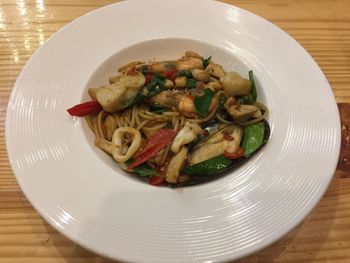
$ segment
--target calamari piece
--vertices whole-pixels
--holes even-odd
[[[189,161],[190,165],[196,164],[214,157],[220,155],[224,154],[225,151],[229,153],[234,153],[238,148],[240,144],[241,140],[243,136],[243,131],[241,127],[237,125],[230,125],[217,132],[210,136],[210,138],[204,142],[198,143],[198,145],[194,147],[194,151],[190,154]]]
[[[125,162],[131,158],[139,148],[141,145],[141,134],[137,129],[129,127],[120,127],[114,131],[112,141],[112,147],[113,145],[112,154],[113,158],[119,163]],[[123,140],[124,134],[128,134],[132,137],[132,142],[130,146],[128,148],[127,146],[123,144]]]
[[[208,72],[209,75],[214,77],[216,78],[220,78],[224,77],[226,73],[225,72],[222,66],[218,64],[212,63],[211,63],[206,67],[205,71]]]
[[[118,126],[117,123],[116,119],[111,115],[108,115],[104,121],[103,125],[104,127],[105,132],[107,140],[111,141],[113,136],[114,131],[116,130]]]
[[[249,105],[241,104],[237,103],[235,99],[231,97],[227,101],[225,105],[227,111],[236,122],[241,123],[249,119],[250,118],[258,118],[262,116],[262,114],[259,108],[255,105]]]
[[[88,89],[88,93],[91,98],[91,99],[96,100],[97,100],[96,97],[96,95],[99,89],[103,87],[98,87],[96,88],[90,88]]]
[[[187,57],[185,56],[177,60],[177,69],[180,70],[188,70],[199,69],[203,69],[203,59],[196,57]]]
[[[204,70],[200,69],[195,69],[191,70],[192,75],[194,76],[192,77],[198,81],[204,82],[208,82],[210,80],[210,76],[208,72]]]
[[[211,81],[204,86],[207,88],[209,88],[215,90],[221,90],[223,88],[221,83],[219,82],[221,81],[216,80],[215,81]]]
[[[192,142],[192,141],[196,140],[198,135],[202,133],[202,128],[196,123],[194,123],[186,122],[183,128],[179,131],[174,140],[171,147],[171,151],[174,153],[178,153],[179,151],[182,146]]]
[[[144,86],[145,82],[145,78],[143,74],[135,70],[132,75],[125,74],[121,75],[120,79],[116,82],[107,86],[99,88],[96,93],[96,98],[106,112],[114,112],[122,109],[124,103],[137,95],[140,89]]]
[[[252,84],[250,80],[242,78],[237,72],[229,72],[224,75],[224,76],[220,78],[220,82],[222,83],[223,89],[225,93],[228,97],[234,96],[238,96],[249,95],[251,91]]]
[[[182,147],[178,153],[173,157],[172,158],[169,163],[165,177],[166,181],[170,183],[176,183],[180,174],[180,171],[184,165],[187,159],[188,151],[186,147]]]
[[[186,51],[185,54],[186,57],[194,57],[201,58],[202,60],[202,56],[197,53],[193,51]]]

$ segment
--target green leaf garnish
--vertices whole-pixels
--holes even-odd
[[[136,173],[140,176],[143,177],[156,175],[158,174],[152,166],[151,166],[146,162],[145,162],[136,167],[132,170],[131,171]],[[128,166],[133,162],[133,159],[130,159],[124,163]]]
[[[164,107],[158,104],[153,104],[151,105],[150,106],[149,111],[155,113],[161,113],[166,111],[167,109]]]
[[[208,113],[209,107],[211,103],[213,97],[215,93],[214,91],[208,88],[204,89],[204,94],[203,96],[195,97],[194,100],[194,104],[196,112],[198,113],[200,117],[205,117]]]
[[[184,76],[189,79],[193,78],[191,71],[187,70],[181,70],[178,72],[178,76]]]
[[[241,104],[251,104],[251,105],[255,103],[257,99],[257,93],[256,88],[253,71],[251,69],[249,72],[249,78],[252,84],[251,91],[251,93],[249,95],[243,96],[239,98],[238,99]]]
[[[203,59],[203,68],[205,69],[208,65],[209,64],[212,57],[213,56],[209,56],[207,59]]]
[[[139,92],[136,96],[130,99],[123,104],[122,109],[128,108],[129,107],[135,104],[136,103],[140,102],[143,98],[145,96],[142,96]]]
[[[186,83],[186,88],[188,89],[192,89],[197,87],[197,81],[194,79],[188,79]]]
[[[144,91],[144,95],[147,97],[151,97],[156,95],[165,90],[166,90],[164,86],[165,81],[165,77],[161,75],[158,74],[153,76],[151,82],[147,85],[145,87],[147,91],[145,95],[145,93]]]

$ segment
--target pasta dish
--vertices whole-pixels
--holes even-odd
[[[268,109],[257,101],[257,93],[253,72],[249,71],[245,77],[234,71],[226,71],[221,65],[214,62],[211,57],[205,58],[192,51],[188,51],[180,58],[172,61],[132,62],[118,69],[118,74],[110,77],[107,85],[89,88],[88,92],[91,100],[68,109],[69,115],[84,117],[95,136],[95,145],[111,156],[123,170],[133,173],[148,180],[151,185],[167,185],[175,187],[198,184],[216,177],[247,160],[267,142],[270,132],[269,124],[266,120]]]

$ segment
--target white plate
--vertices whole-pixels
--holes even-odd
[[[340,126],[337,108],[330,86],[317,65],[300,45],[280,29],[263,19],[242,9],[212,1],[151,1],[129,1],[104,7],[77,19],[52,36],[29,60],[17,80],[9,103],[6,124],[7,147],[12,167],[19,183],[29,200],[45,219],[62,233],[81,245],[105,256],[132,262],[196,262],[237,259],[260,249],[275,241],[297,225],[311,210],[323,195],[334,173],[340,148]],[[83,120],[69,117],[65,110],[87,98],[86,91],[88,85],[104,82],[117,66],[133,59],[177,57],[188,49],[194,50],[206,55],[212,55],[214,60],[224,65],[227,70],[235,69],[244,74],[253,69],[258,81],[259,99],[265,102],[271,111],[270,122],[272,129],[271,139],[262,151],[242,167],[228,175],[207,184],[174,190],[167,188],[152,187],[121,172],[116,164],[93,145],[93,139]]]

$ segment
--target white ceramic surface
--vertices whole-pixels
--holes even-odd
[[[49,223],[71,239],[89,249],[109,257],[132,262],[206,262],[236,259],[258,250],[280,238],[300,222],[322,197],[334,173],[340,148],[340,125],[337,107],[328,82],[316,64],[303,48],[283,31],[260,17],[241,9],[220,3],[204,0],[188,1],[182,0],[172,1],[150,0],[146,1],[128,1],[104,7],[73,21],[51,37],[29,60],[17,80],[9,103],[6,121],[6,141],[11,164],[18,181],[28,199]],[[243,166],[228,175],[207,184],[173,190],[168,188],[152,187],[122,172],[113,161],[93,146],[93,137],[82,119],[69,117],[65,110],[87,98],[86,87],[102,82],[117,66],[134,59],[155,58],[176,58],[189,48],[205,55],[212,55],[214,60],[224,65],[227,70],[236,69],[245,75],[249,68],[254,70],[258,83],[259,99],[267,104],[271,112],[269,120],[272,130],[271,138],[266,147]]]

